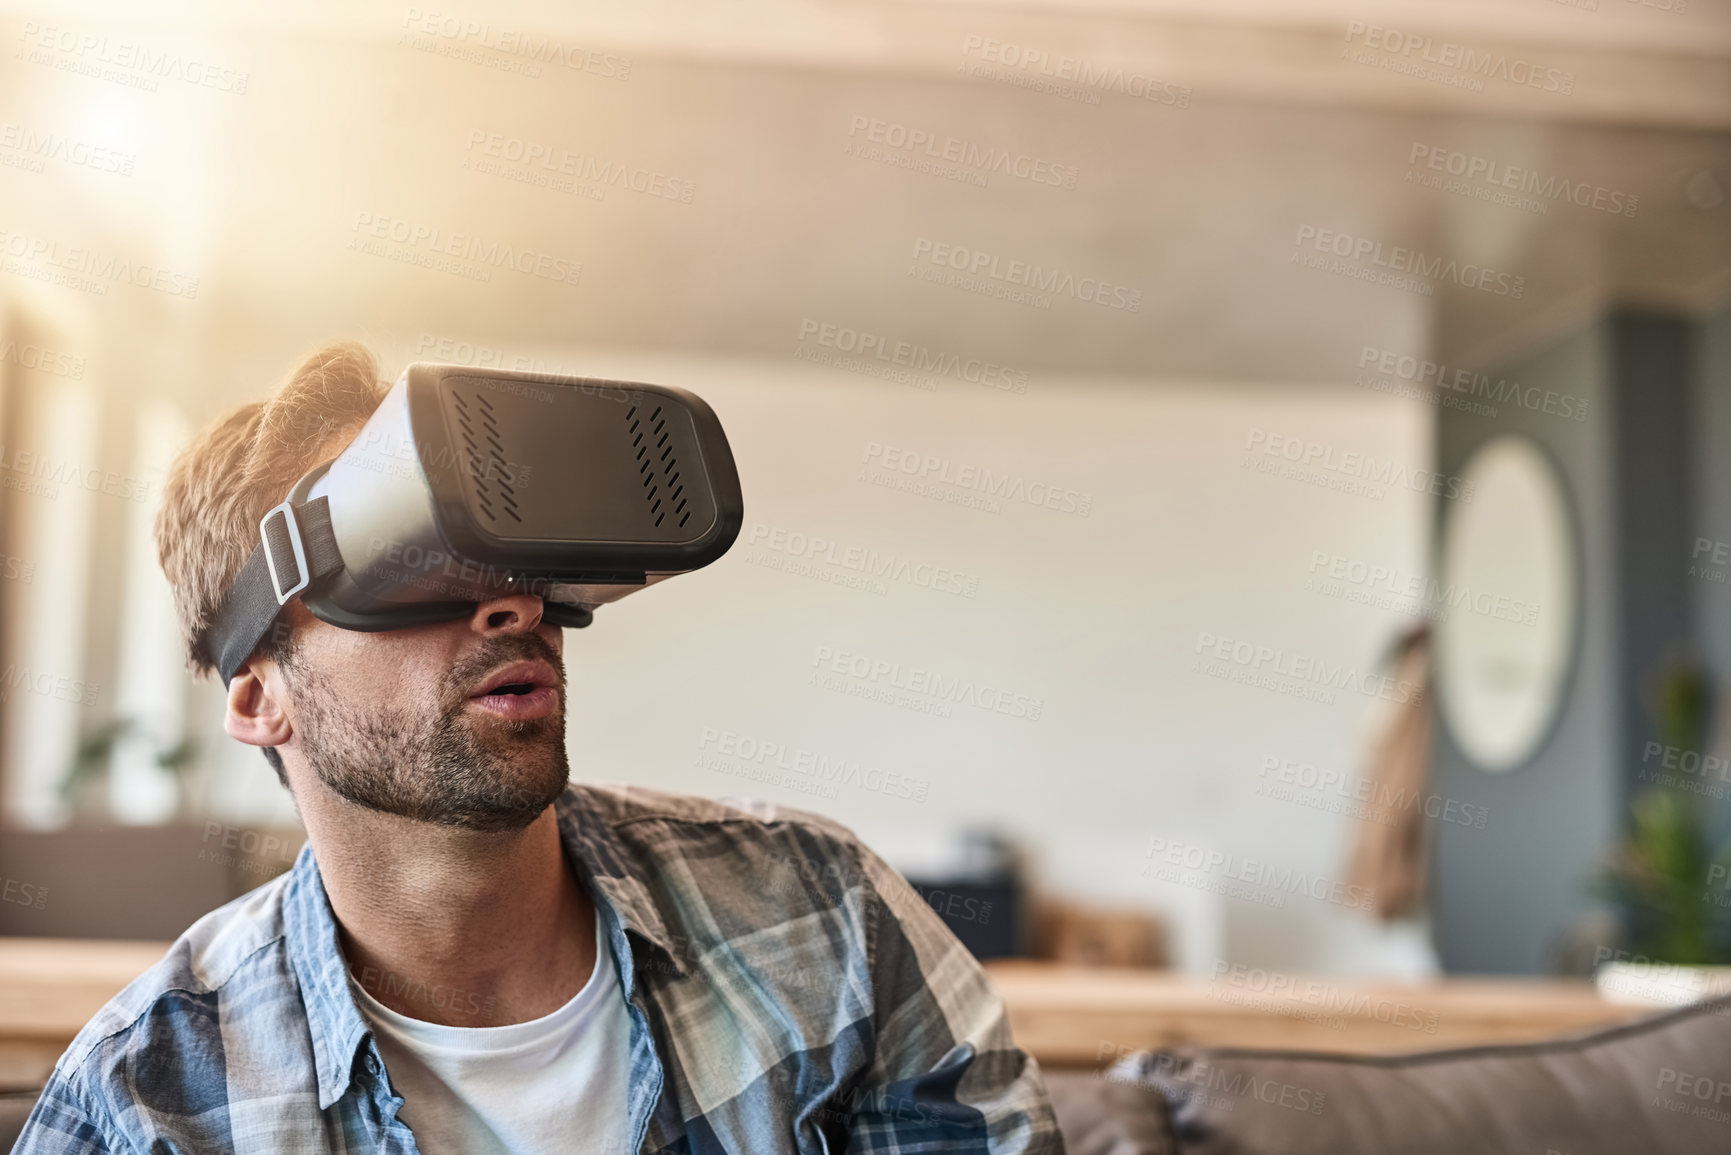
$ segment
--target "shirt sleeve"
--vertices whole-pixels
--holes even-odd
[[[57,1068],[28,1117],[11,1155],[107,1155],[111,1150],[102,1132],[80,1099],[72,1083]]]
[[[976,1155],[1063,1155],[1064,1147],[1037,1062],[1013,1044],[1003,1003],[977,961],[911,886],[867,847],[857,847],[867,892],[867,959],[874,1003],[874,1060],[862,1087],[851,1096],[847,1152],[941,1151]]]

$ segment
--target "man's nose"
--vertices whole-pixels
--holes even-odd
[[[515,594],[488,599],[477,604],[470,623],[474,631],[487,635],[510,632],[521,633],[532,631],[541,623],[544,607],[542,599],[539,595]]]

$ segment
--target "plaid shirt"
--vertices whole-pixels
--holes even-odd
[[[1013,1045],[1001,1003],[976,962],[909,885],[842,826],[815,815],[747,802],[732,805],[636,788],[571,784],[555,806],[566,856],[596,903],[619,972],[632,1026],[628,1112],[635,1151],[672,1153],[893,1152],[1059,1153],[1064,1149],[1036,1062]],[[57,1064],[14,1152],[350,1153],[418,1151],[368,1024],[354,1003],[320,871],[308,845],[289,873],[203,917],[86,1025]]]

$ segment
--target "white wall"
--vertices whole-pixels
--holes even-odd
[[[89,677],[83,663],[89,624],[83,609],[92,583],[93,533],[102,478],[98,416],[102,405],[101,370],[75,380],[25,366],[22,351],[32,347],[90,354],[88,317],[75,305],[51,294],[30,294],[4,330],[5,423],[0,429],[0,511],[0,555],[6,556],[7,587],[0,599],[0,764],[8,768],[2,796],[6,821],[25,827],[52,827],[71,813],[61,788],[80,741],[112,689]]]

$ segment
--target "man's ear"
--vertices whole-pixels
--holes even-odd
[[[262,747],[280,746],[288,742],[293,733],[293,727],[280,699],[283,684],[274,664],[267,660],[250,660],[237,671],[228,686],[224,729],[232,737],[244,743]]]

